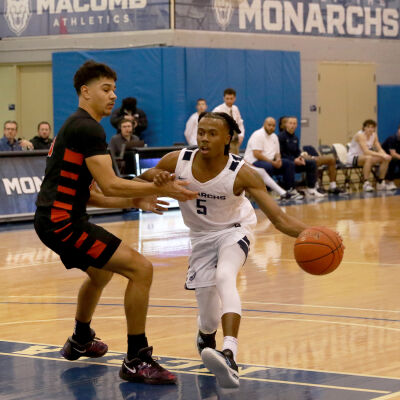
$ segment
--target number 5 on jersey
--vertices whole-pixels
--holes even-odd
[[[207,209],[205,205],[206,204],[201,204],[206,202],[206,200],[204,199],[198,199],[196,200],[197,214],[207,215]]]

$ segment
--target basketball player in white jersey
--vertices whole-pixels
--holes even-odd
[[[362,129],[356,133],[352,139],[348,152],[347,159],[348,164],[355,166],[363,166],[363,176],[364,180],[363,187],[363,191],[367,192],[371,192],[374,190],[369,181],[369,177],[371,170],[374,165],[379,164],[379,175],[377,179],[376,190],[378,191],[382,191],[386,190],[386,185],[384,181],[390,160],[392,157],[383,150],[379,142],[376,131],[376,122],[373,120],[366,120],[363,124]]]
[[[206,367],[215,374],[221,387],[239,387],[238,369],[235,361],[237,350],[237,340],[241,316],[241,303],[236,286],[236,276],[246,260],[252,238],[251,227],[256,224],[256,217],[253,207],[245,195],[245,190],[254,198],[260,208],[280,231],[296,238],[307,226],[299,220],[284,213],[267,193],[264,183],[256,172],[239,157],[228,153],[230,142],[234,132],[240,133],[237,124],[227,113],[200,113],[197,137],[198,149],[192,150],[185,149],[167,154],[160,161],[156,167],[145,172],[140,178],[159,184],[174,178],[189,182],[188,189],[199,192],[198,199],[179,203],[185,224],[189,227],[192,249],[186,283],[186,289],[195,289],[199,313],[198,320],[199,330],[197,340],[198,349]],[[222,351],[216,351],[215,333],[221,320],[224,338]]]

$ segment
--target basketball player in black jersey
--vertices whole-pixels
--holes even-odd
[[[36,232],[45,245],[57,253],[66,268],[78,268],[86,272],[88,276],[79,291],[77,304],[75,330],[60,352],[67,360],[75,360],[82,356],[89,357],[99,357],[107,353],[108,347],[96,337],[90,323],[103,289],[115,272],[128,279],[124,303],[127,322],[128,340],[128,350],[120,371],[120,377],[130,381],[159,384],[176,382],[176,376],[163,368],[152,358],[152,347],[149,347],[145,333],[145,325],[150,287],[152,280],[152,263],[106,230],[89,222],[85,206],[125,208],[135,207],[159,213],[166,209],[157,200],[156,195],[168,196],[183,201],[197,197],[196,193],[186,190],[180,182],[168,182],[162,186],[156,186],[152,183],[124,180],[117,177],[113,172],[111,159],[107,152],[106,135],[99,122],[104,116],[110,115],[116,99],[115,90],[116,73],[106,65],[88,61],[79,68],[74,77],[74,85],[79,97],[79,109],[68,118],[60,130],[49,152],[44,179],[38,197],[34,224]],[[102,190],[95,190],[96,185]]]

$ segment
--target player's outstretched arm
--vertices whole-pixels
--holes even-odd
[[[89,200],[87,204],[94,207],[109,208],[120,208],[122,209],[139,208],[145,211],[150,211],[157,214],[163,214],[163,212],[169,210],[165,206],[169,204],[169,203],[157,198],[157,196],[149,196],[141,198],[130,198],[108,197],[104,196],[96,184],[94,184],[90,191],[90,196]]]
[[[290,236],[296,237],[304,230],[308,228],[308,226],[296,218],[286,214],[281,209],[272,198],[268,194],[264,184],[257,172],[245,164],[239,171],[234,187],[235,194],[238,194],[245,190],[252,196],[260,208],[278,230]]]
[[[152,182],[158,175],[166,172],[172,174],[175,172],[176,167],[179,157],[180,151],[174,151],[169,153],[162,157],[162,158],[155,167],[147,170],[138,177],[140,179],[148,182]]]
[[[96,155],[85,159],[88,168],[104,195],[108,197],[118,197],[131,198],[149,196],[155,195],[175,198],[180,201],[184,201],[196,198],[197,194],[184,188],[185,182],[180,182],[170,181],[161,186],[157,186],[152,183],[136,182],[123,179],[116,176],[112,168],[112,163],[109,155]]]

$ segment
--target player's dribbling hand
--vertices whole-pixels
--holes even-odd
[[[184,187],[190,183],[186,181],[169,181],[164,185],[160,187],[163,196],[171,197],[179,201],[184,201],[191,200],[197,198],[198,193],[187,189]]]
[[[150,211],[157,214],[162,215],[164,211],[166,211],[169,209],[166,207],[162,207],[165,205],[169,205],[169,203],[160,199],[158,199],[156,195],[152,196],[147,196],[142,198],[134,199],[134,206],[143,210],[144,211]]]
[[[170,174],[170,173],[166,171],[163,171],[159,173],[153,178],[153,183],[157,186],[161,186],[165,184],[170,181],[174,181],[175,179],[175,174]]]

